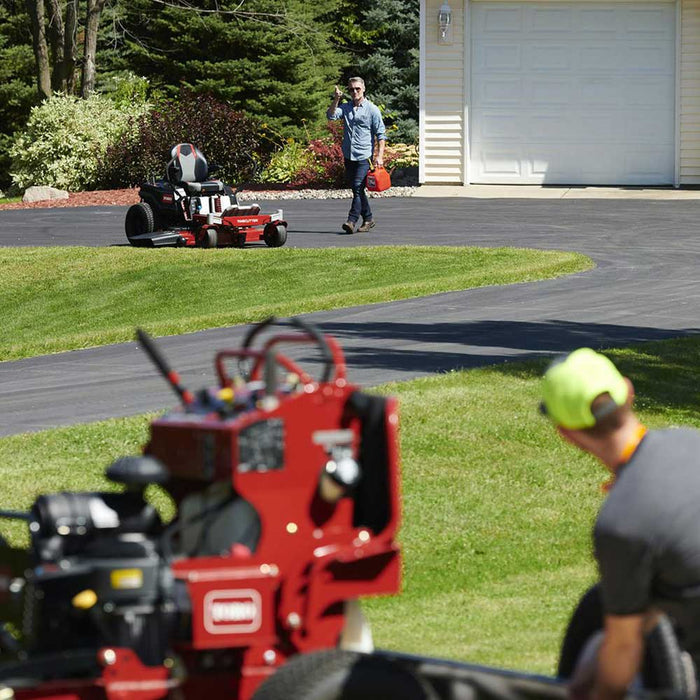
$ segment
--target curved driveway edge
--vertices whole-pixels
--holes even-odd
[[[615,346],[700,332],[700,239],[698,235],[700,204],[694,201],[438,199],[385,199],[376,203],[378,226],[369,236],[338,236],[334,224],[342,221],[348,203],[341,201],[285,201],[285,213],[290,222],[289,245],[297,247],[416,244],[502,246],[575,250],[591,256],[599,266],[592,271],[550,281],[454,292],[417,299],[310,314],[308,318],[339,339],[345,350],[351,381],[368,385],[540,354],[565,351],[578,346]],[[135,343],[130,343],[0,364],[0,435],[4,435],[155,410],[177,402]],[[232,327],[160,339],[160,345],[189,388],[195,389],[212,382],[212,361],[215,350],[238,345],[244,329]],[[124,208],[97,208],[90,217],[75,217],[72,237],[61,228],[61,217],[49,214],[76,210],[41,210],[42,224],[51,236],[78,244],[87,227],[104,222],[103,240],[117,233],[106,222],[123,219]],[[15,211],[0,213],[0,245],[9,245],[7,216]]]

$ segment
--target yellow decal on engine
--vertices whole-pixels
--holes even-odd
[[[112,588],[117,590],[142,588],[143,582],[143,571],[139,569],[122,569],[118,570],[114,570],[110,572],[110,580]]]
[[[87,589],[75,595],[72,599],[72,603],[74,607],[85,610],[89,609],[96,604],[98,599],[96,594],[92,589]]]

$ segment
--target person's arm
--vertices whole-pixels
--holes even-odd
[[[624,698],[628,687],[640,669],[644,650],[645,614],[621,616],[606,615],[604,625],[604,636],[599,651],[593,691],[591,695],[591,700],[616,700]]]
[[[327,118],[330,120],[335,120],[340,118],[342,114],[339,108],[339,102],[343,95],[342,91],[339,88],[336,84],[334,88],[334,93],[332,101],[327,111]]]
[[[375,134],[377,142],[374,159],[374,165],[377,167],[383,167],[383,159],[386,140],[386,131],[381,114],[378,108],[375,108],[375,111],[372,122],[373,132]]]

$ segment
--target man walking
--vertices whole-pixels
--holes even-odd
[[[593,532],[594,550],[600,573],[600,592],[603,616],[603,629],[599,647],[588,667],[579,663],[571,684],[573,697],[602,699],[622,698],[641,666],[646,635],[658,621],[659,612],[665,612],[675,624],[681,646],[691,654],[697,668],[700,652],[700,432],[689,428],[648,431],[632,410],[634,391],[630,380],[623,377],[609,359],[584,347],[551,364],[542,381],[542,412],[550,417],[563,439],[597,458],[611,473],[608,495],[598,515]]]
[[[353,77],[348,80],[348,90],[352,98],[352,103],[339,104],[343,94],[336,84],[333,99],[327,113],[328,120],[344,119],[344,132],[342,146],[344,159],[346,182],[352,190],[353,198],[347,220],[342,227],[347,233],[366,232],[373,228],[375,224],[365,188],[365,179],[370,168],[370,160],[374,155],[374,166],[383,166],[383,156],[386,138],[385,128],[379,108],[365,97],[365,83],[361,77]],[[361,215],[363,223],[358,227],[358,222]],[[376,155],[374,150],[376,141]]]

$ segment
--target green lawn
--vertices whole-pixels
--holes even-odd
[[[459,247],[394,247],[306,250],[288,248],[197,250],[192,249],[74,248],[0,248],[0,295],[3,300],[3,332],[0,337],[0,361],[130,340],[138,324],[156,335],[175,334],[260,320],[274,314],[282,316],[320,310],[388,301],[474,287],[538,280],[592,268],[591,260],[575,253],[506,248],[483,249]]]
[[[548,422],[538,414],[538,379],[545,364],[538,362],[505,364],[381,387],[380,391],[400,396],[404,510],[401,538],[404,549],[404,591],[399,597],[368,600],[366,606],[379,647],[549,673],[553,672],[559,639],[573,604],[595,575],[590,556],[590,527],[603,497],[600,488],[606,473],[593,460],[561,442]],[[147,418],[140,417],[0,439],[0,507],[27,508],[37,494],[47,490],[104,488],[101,469],[118,455],[136,452],[147,437]],[[649,425],[689,424],[700,426],[700,337],[655,343],[608,353],[636,384],[640,414]],[[3,532],[20,542],[18,527],[3,525]],[[156,494],[157,503],[167,511],[167,498]]]

